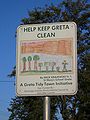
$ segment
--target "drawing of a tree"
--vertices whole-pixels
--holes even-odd
[[[43,63],[38,63],[38,65],[40,69],[40,72],[43,65]]]
[[[58,66],[56,67],[56,71],[60,72],[58,71],[60,71],[60,67]]]
[[[50,63],[48,62],[44,62],[44,66],[46,67],[46,71],[48,71],[48,68]]]
[[[27,62],[26,57],[24,57],[22,58],[23,64],[23,71],[26,71],[26,60]]]
[[[31,69],[31,65],[32,57],[30,56],[28,56],[28,67],[30,71]]]
[[[37,55],[36,54],[33,58],[34,62],[34,70],[38,71],[37,70],[38,67],[37,66],[37,61],[41,58]]]
[[[67,71],[66,65],[68,64],[65,59],[62,64],[63,64],[63,71]]]
[[[56,64],[56,62],[51,62],[50,65],[52,67],[52,71],[54,71],[54,68]]]

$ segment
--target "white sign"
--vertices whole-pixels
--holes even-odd
[[[16,92],[18,96],[44,96],[63,95],[72,95],[76,94],[77,90],[77,39],[77,31],[76,24],[73,22],[62,22],[60,23],[36,24],[24,25],[22,25],[18,27],[17,32],[17,55],[16,74]]]

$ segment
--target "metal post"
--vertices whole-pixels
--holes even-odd
[[[43,112],[43,120],[50,120],[50,97],[44,97],[44,101]]]

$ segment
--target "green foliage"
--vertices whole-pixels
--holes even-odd
[[[28,58],[28,61],[32,61],[32,57],[30,55]]]
[[[14,120],[12,119],[17,120],[35,120],[39,119],[37,120],[42,120],[42,115],[43,117],[42,112],[42,104],[43,106],[42,102],[42,98],[40,97],[16,97],[14,100],[13,98],[10,105],[13,107],[9,108],[8,107],[9,112],[11,112],[12,113],[10,117],[9,116],[9,120]],[[34,114],[33,111],[33,110],[35,110]]]
[[[26,60],[27,62],[26,57],[23,57],[22,59],[25,64]]]
[[[12,78],[10,77],[15,77],[16,75],[16,66],[14,66],[12,72],[7,76],[9,77]]]
[[[40,59],[41,58],[37,55],[36,54],[33,58],[34,61],[36,61]]]
[[[57,116],[54,115],[55,111],[57,111],[57,107],[59,108],[63,117],[63,120],[89,120],[90,118],[89,112],[90,104],[90,4],[88,4],[86,0],[64,0],[63,2],[56,6],[54,5],[47,6],[44,8],[38,8],[28,12],[28,18],[26,18],[22,19],[22,24],[44,23],[51,22],[73,21],[76,22],[78,28],[77,31],[77,40],[78,46],[77,44],[78,52],[78,57],[77,55],[78,61],[78,85],[79,89],[77,94],[73,96],[65,96],[51,97],[51,120],[57,120]],[[11,101],[10,108],[8,109],[11,113],[9,120],[34,120],[42,120],[43,108],[43,98],[41,97],[25,97],[21,98],[17,97]],[[35,58],[33,58],[33,60],[38,60]]]

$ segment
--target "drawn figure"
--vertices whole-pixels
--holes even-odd
[[[63,63],[62,62],[63,66],[63,70],[62,71],[66,72],[67,70],[66,66],[67,66],[68,63],[67,63],[65,59]]]
[[[31,65],[32,57],[30,56],[28,56],[28,69],[31,70]]]
[[[26,71],[26,60],[27,62],[26,57],[24,57],[22,58],[23,64],[23,71]]]
[[[37,55],[36,54],[33,58],[34,62],[34,70],[37,71],[38,70],[37,67],[38,69],[37,65],[37,61],[41,58]]]

